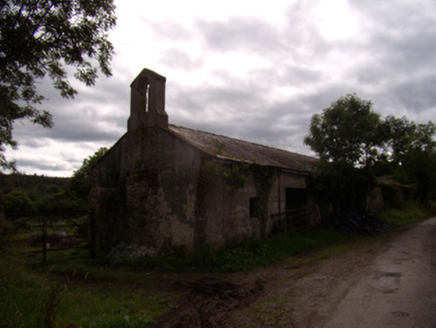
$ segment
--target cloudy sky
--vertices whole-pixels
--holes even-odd
[[[340,97],[352,93],[373,102],[374,109],[384,117],[388,115],[405,116],[418,123],[436,121],[436,0],[380,1],[312,0],[262,1],[222,0],[218,1],[174,0],[145,1],[141,0],[116,0],[117,27],[109,34],[117,52],[112,62],[113,76],[108,78],[101,76],[95,87],[87,88],[75,82],[80,94],[73,100],[64,100],[51,89],[49,80],[40,83],[41,89],[49,99],[44,105],[54,116],[55,125],[53,129],[47,129],[24,122],[15,125],[14,135],[21,145],[18,151],[7,150],[8,159],[16,158],[19,171],[55,176],[69,176],[81,166],[83,159],[93,154],[99,147],[112,145],[125,133],[129,114],[129,85],[144,67],[166,76],[166,108],[170,123],[224,135],[309,155],[314,155],[303,143],[312,115],[320,112]]]

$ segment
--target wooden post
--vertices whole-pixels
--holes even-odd
[[[43,216],[43,229],[42,233],[43,249],[43,259],[44,263],[46,261],[47,245],[47,220],[46,216]]]

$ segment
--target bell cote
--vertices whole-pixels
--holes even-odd
[[[156,126],[164,127],[168,127],[168,116],[165,110],[165,88],[166,78],[153,71],[144,68],[141,72],[130,85],[131,93],[130,116],[128,120],[128,131],[132,131],[140,128]]]

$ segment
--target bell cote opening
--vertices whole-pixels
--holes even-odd
[[[128,131],[132,131],[140,128],[156,126],[164,127],[168,127],[168,116],[165,110],[165,88],[166,78],[153,71],[144,68],[143,70],[130,85],[131,89],[131,103],[130,116],[128,120]]]

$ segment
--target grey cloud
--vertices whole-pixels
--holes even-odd
[[[374,52],[383,66],[393,70],[395,75],[406,74],[416,74],[423,70],[428,70],[429,65],[435,64],[436,46],[434,42],[434,36],[436,33],[436,29],[432,30],[420,31],[418,30],[409,35],[406,34],[399,39],[395,38],[391,38],[387,35],[380,34],[372,39],[372,45]]]
[[[370,22],[381,30],[387,30],[393,32],[401,32],[402,35],[410,29],[420,28],[428,22],[427,21],[435,18],[431,16],[434,13],[431,1],[417,1],[404,2],[364,1],[348,1],[348,4],[359,12],[364,15],[366,21]]]
[[[102,142],[115,141],[123,135],[117,130],[110,130],[106,131],[102,129],[97,130],[95,125],[91,124],[85,124],[75,125],[66,123],[56,129],[51,129],[49,133],[46,134],[46,138],[47,137],[65,142]]]
[[[182,41],[189,41],[193,36],[193,30],[177,22],[171,21],[151,21],[147,19],[142,20],[152,29],[159,41],[163,40]]]
[[[290,99],[286,101],[276,101],[268,99],[269,92],[276,84],[259,83],[260,79],[254,79],[250,81],[239,81],[235,79],[230,79],[227,87],[214,87],[206,86],[194,91],[178,86],[176,98],[182,100],[176,104],[180,107],[170,112],[170,121],[176,124],[192,128],[233,137],[278,148],[297,149],[309,152],[302,144],[302,139],[307,131],[310,113],[301,109],[296,99]],[[205,115],[211,107],[215,108],[213,114]],[[273,75],[272,80],[280,80],[280,75]],[[295,138],[299,138],[298,144],[295,142]],[[187,114],[182,116],[181,112]]]
[[[372,2],[353,2],[349,4],[356,8],[364,15],[364,19],[371,22],[366,28],[369,36],[365,51],[375,61],[381,62],[383,66],[387,67],[399,74],[403,73],[412,74],[434,64],[436,52],[436,46],[434,42],[434,36],[436,33],[436,16],[431,12],[435,11],[425,7],[425,2],[419,1],[409,3],[405,2],[386,3],[382,1]]]
[[[176,48],[172,48],[165,51],[162,55],[160,61],[168,67],[174,69],[181,69],[189,70],[201,68],[203,60],[201,59],[195,59],[191,57],[189,53]]]
[[[120,129],[113,128],[103,125],[78,118],[74,118],[66,119],[64,115],[64,119],[58,120],[53,128],[49,129],[40,127],[29,122],[24,122],[24,124],[15,124],[14,136],[20,144],[37,147],[42,147],[46,145],[43,139],[51,139],[66,142],[86,142],[90,141],[99,142],[107,142],[116,141],[125,132]]]
[[[53,87],[50,80],[46,78],[39,83],[39,91],[48,98],[38,108],[47,110],[53,115],[54,127],[50,129],[45,129],[38,125],[25,121],[21,125],[18,121],[14,128],[14,137],[20,144],[38,148],[46,145],[45,137],[64,142],[83,142],[87,141],[104,142],[114,142],[126,131],[127,119],[130,113],[129,104],[129,83],[121,83],[125,80],[121,77],[117,79],[98,79],[98,86],[89,88],[81,87],[77,96],[73,99],[63,99]]]
[[[357,83],[362,85],[366,85],[375,86],[384,84],[388,82],[392,77],[392,73],[389,67],[380,62],[376,60],[371,60],[371,58],[368,58],[368,62],[362,67],[359,67],[354,70],[354,72],[350,72],[352,76],[354,75]]]
[[[288,6],[286,13],[287,20],[286,27],[283,31],[282,35],[283,41],[286,44],[289,51],[288,55],[301,62],[304,62],[313,57],[322,59],[329,52],[334,49],[334,44],[328,42],[321,36],[320,32],[313,23],[312,10],[312,3],[304,1],[298,1]]]
[[[425,76],[415,80],[411,81],[406,81],[393,87],[391,91],[392,98],[412,112],[418,112],[436,108],[436,95],[433,90],[436,90],[436,77],[433,75],[429,76]]]
[[[17,164],[20,169],[32,168],[33,169],[44,171],[52,171],[56,172],[61,171],[67,171],[71,169],[71,168],[70,164],[64,162],[56,161],[56,163],[49,163],[43,162],[36,160],[26,159],[20,158],[22,159],[17,159]]]
[[[212,108],[219,110],[223,113],[232,113],[243,109],[250,111],[258,107],[262,100],[268,86],[255,80],[251,80],[247,81],[242,79],[229,77],[226,81],[226,85],[218,87],[209,85],[200,86],[194,90],[186,87],[181,84],[172,84],[172,93],[169,97],[169,107],[175,107],[175,111],[182,109],[189,111],[191,114],[208,110]]]
[[[307,66],[290,65],[285,68],[285,72],[282,78],[282,83],[286,83],[288,85],[299,85],[303,84],[316,82],[320,81],[325,78],[323,73]]]
[[[33,149],[37,149],[42,147],[47,146],[48,142],[47,139],[43,138],[38,138],[25,136],[25,137],[22,138],[19,143],[20,146],[26,146]]]
[[[236,17],[232,17],[224,22],[210,22],[203,20],[198,20],[196,24],[198,29],[201,31],[206,45],[213,51],[235,51],[241,49],[264,54],[283,50],[284,47],[278,37],[278,33],[277,28],[267,22],[257,18]]]

